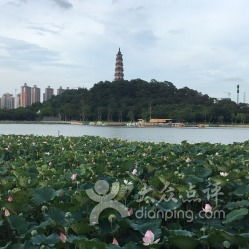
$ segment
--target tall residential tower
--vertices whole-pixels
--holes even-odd
[[[59,89],[57,89],[57,95],[59,95],[65,92],[65,88],[64,90],[62,87],[61,85]]]
[[[119,50],[116,56],[115,72],[115,76],[114,80],[117,81],[124,80],[124,76],[123,61],[122,53],[121,52],[119,47]]]
[[[54,89],[49,86],[45,89],[45,93],[43,95],[43,100],[44,102],[49,100],[53,97],[54,93]]]
[[[4,93],[1,99],[1,108],[4,109],[14,109],[14,98],[12,94],[8,93],[5,94]]]
[[[29,106],[31,106],[31,87],[28,86],[26,82],[24,85],[24,86],[21,87],[21,106],[25,108]]]
[[[38,88],[35,84],[31,89],[31,104],[40,103],[41,99],[41,92],[40,88]]]

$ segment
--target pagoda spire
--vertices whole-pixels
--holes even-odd
[[[116,56],[115,72],[114,79],[116,81],[124,80],[124,74],[123,63],[123,59],[122,54],[120,49],[120,47]]]

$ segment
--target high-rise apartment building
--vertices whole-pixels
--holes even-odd
[[[54,89],[49,86],[45,89],[45,93],[43,95],[43,100],[46,101],[47,101],[53,97],[54,93]]]
[[[57,95],[59,95],[65,92],[65,88],[64,90],[61,86],[58,90],[57,88]]]
[[[14,98],[12,94],[8,93],[5,94],[4,93],[1,99],[1,108],[4,109],[14,109]]]
[[[17,94],[15,98],[15,107],[16,109],[21,107],[21,94]]]
[[[26,107],[31,106],[31,87],[29,87],[25,82],[24,86],[21,87],[21,106],[25,108]]]
[[[41,92],[40,88],[38,88],[35,84],[31,89],[31,104],[40,103],[41,99]]]

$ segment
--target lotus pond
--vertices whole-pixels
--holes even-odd
[[[249,142],[227,145],[203,143],[195,144],[182,143],[177,145],[158,143],[129,142],[116,139],[108,139],[96,137],[52,137],[18,136],[0,136],[0,249],[62,248],[97,249],[111,249],[120,248],[131,249],[154,248],[184,249],[201,248],[249,248]],[[115,200],[128,209],[128,215],[122,218],[115,209],[107,208],[101,213],[97,224],[90,224],[90,214],[98,203],[89,197],[87,191],[94,188],[97,181],[108,182],[110,186],[117,186]]]

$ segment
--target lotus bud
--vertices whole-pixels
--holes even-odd
[[[113,238],[113,240],[112,244],[118,246],[119,246],[119,244],[116,238]]]
[[[7,202],[12,202],[14,200],[12,196],[9,196],[7,200],[9,201]]]
[[[71,212],[67,212],[65,215],[65,218],[70,218],[72,216]]]
[[[48,209],[48,207],[44,205],[44,206],[41,207],[41,211],[44,212],[46,212]]]
[[[38,234],[37,230],[32,230],[31,233],[32,236],[34,236]]]
[[[144,200],[147,204],[148,201],[150,201],[150,197],[149,196],[145,196],[144,199]]]
[[[114,219],[115,221],[117,217],[115,216],[117,215],[112,214],[110,215],[109,215],[108,219],[110,223],[113,223]]]
[[[224,241],[223,244],[224,248],[230,248],[231,246],[230,242],[228,241]]]

